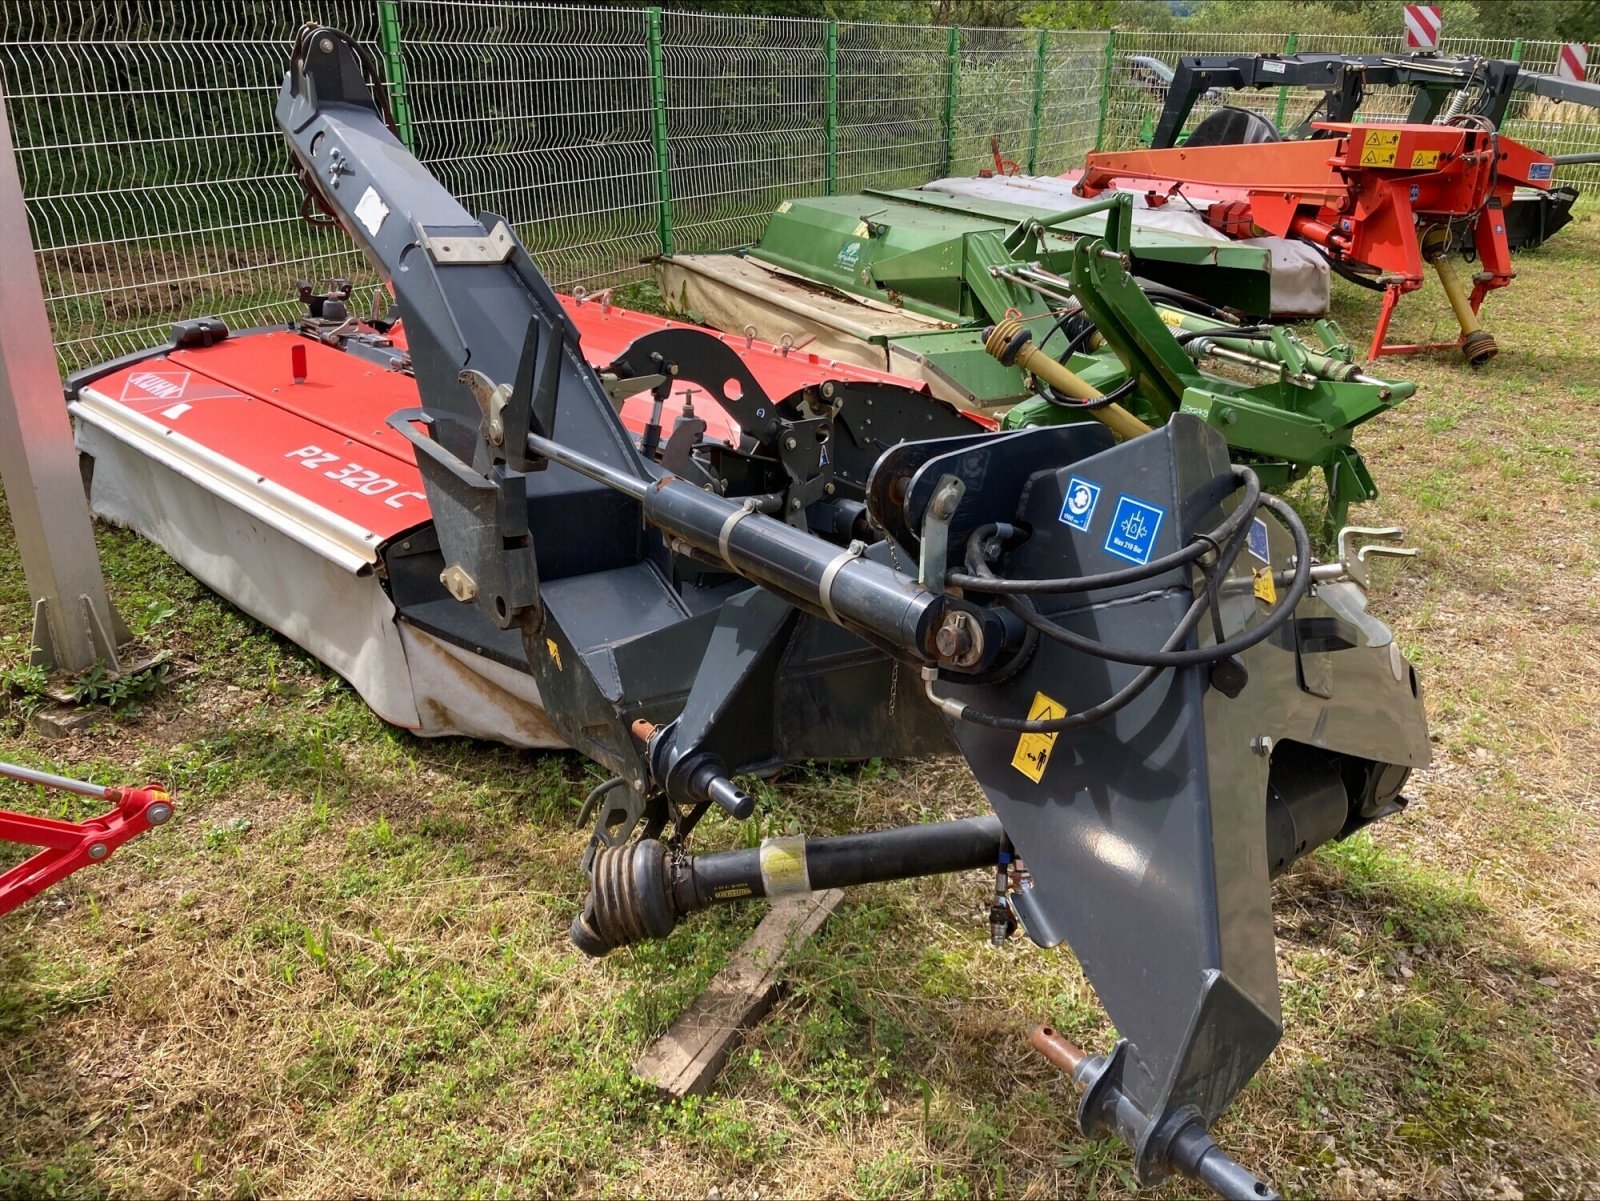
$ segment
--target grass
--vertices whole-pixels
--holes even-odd
[[[209,593],[148,544],[109,528],[99,538],[112,594],[150,649],[170,652],[175,682],[64,742],[28,734],[15,706],[0,722],[4,755],[107,781],[165,780],[178,796],[179,817],[0,922],[0,1196],[508,1195],[1125,1196],[1132,1188],[1126,1150],[1075,1133],[1071,1090],[1021,1039],[1042,1018],[1098,1049],[1113,1036],[1070,955],[986,946],[984,881],[972,876],[862,889],[797,961],[786,997],[734,1057],[712,1096],[669,1106],[629,1080],[628,1064],[714,973],[759,915],[731,910],[691,922],[663,943],[589,962],[564,937],[582,891],[575,810],[597,772],[575,756],[521,753],[463,741],[423,742],[381,725],[337,678]],[[1366,428],[1359,442],[1385,494],[1357,518],[1404,525],[1421,558],[1378,562],[1372,610],[1393,623],[1424,677],[1436,755],[1404,815],[1314,857],[1275,887],[1286,1031],[1282,1045],[1216,1131],[1226,1147],[1296,1196],[1581,1196],[1600,1190],[1600,642],[1600,360],[1592,349],[1600,216],[1591,206],[1547,248],[1518,258],[1519,280],[1487,305],[1502,356],[1478,374],[1444,356],[1393,365],[1422,384],[1418,397]],[[822,832],[977,812],[980,798],[957,762],[795,771],[762,792],[758,831],[708,820],[708,848],[794,828]],[[28,605],[14,546],[0,538],[0,671],[25,660]],[[1398,337],[1445,335],[1443,302],[1431,289],[1401,306]],[[1336,313],[1353,335],[1371,330],[1375,298],[1341,286]],[[82,814],[87,808],[11,788],[0,805]]]

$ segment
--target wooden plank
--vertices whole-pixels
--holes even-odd
[[[753,933],[711,983],[634,1065],[633,1075],[676,1098],[706,1093],[745,1031],[772,1007],[779,989],[782,968],[789,954],[817,931],[844,899],[842,889],[778,900]]]

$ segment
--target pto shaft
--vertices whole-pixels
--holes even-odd
[[[1461,352],[1471,366],[1481,366],[1497,355],[1497,345],[1492,335],[1482,327],[1477,314],[1473,310],[1465,290],[1445,255],[1440,255],[1432,260],[1438,278],[1462,331]]]
[[[662,843],[649,839],[599,852],[592,869],[592,889],[570,931],[574,944],[587,955],[601,956],[618,947],[669,934],[685,915],[716,905],[992,867],[998,862],[1005,838],[999,819],[993,814],[966,819],[816,839],[799,836],[764,840],[758,847],[689,857],[672,854]]]
[[[1015,318],[1007,318],[989,330],[985,339],[985,350],[1005,365],[1015,364],[1043,380],[1055,391],[1079,400],[1091,401],[1103,399],[1102,393],[1049,355],[1031,344],[1031,333],[1023,328]],[[1085,408],[1086,413],[1106,425],[1119,440],[1128,440],[1150,432],[1151,428],[1120,405],[1114,403]]]

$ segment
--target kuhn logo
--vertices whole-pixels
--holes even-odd
[[[129,383],[156,397],[163,399],[176,399],[183,395],[184,389],[181,384],[159,375],[147,372],[141,372],[130,376]]]

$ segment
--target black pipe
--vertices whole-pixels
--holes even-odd
[[[587,954],[599,957],[616,948],[669,934],[684,916],[716,905],[993,867],[999,860],[1005,835],[998,817],[992,815],[814,839],[798,836],[764,840],[758,847],[685,857],[652,838],[598,852],[593,866],[591,891],[571,928],[572,941]],[[1265,808],[1266,842],[1271,875],[1276,877],[1299,858],[1341,834],[1350,817],[1350,794],[1332,760],[1321,752],[1286,743],[1274,757]]]
[[[680,915],[730,901],[848,887],[991,867],[997,862],[1004,834],[998,817],[993,814],[961,820],[812,839],[801,836],[766,840],[759,847],[699,856],[688,861],[687,870],[673,875],[673,905]]]
[[[692,857],[676,856],[655,839],[602,850],[594,861],[591,891],[571,929],[572,942],[584,953],[599,957],[618,947],[669,934],[683,916],[714,905],[991,867],[998,861],[1004,837],[999,818],[992,815],[818,839],[800,837],[767,839],[758,847]]]

